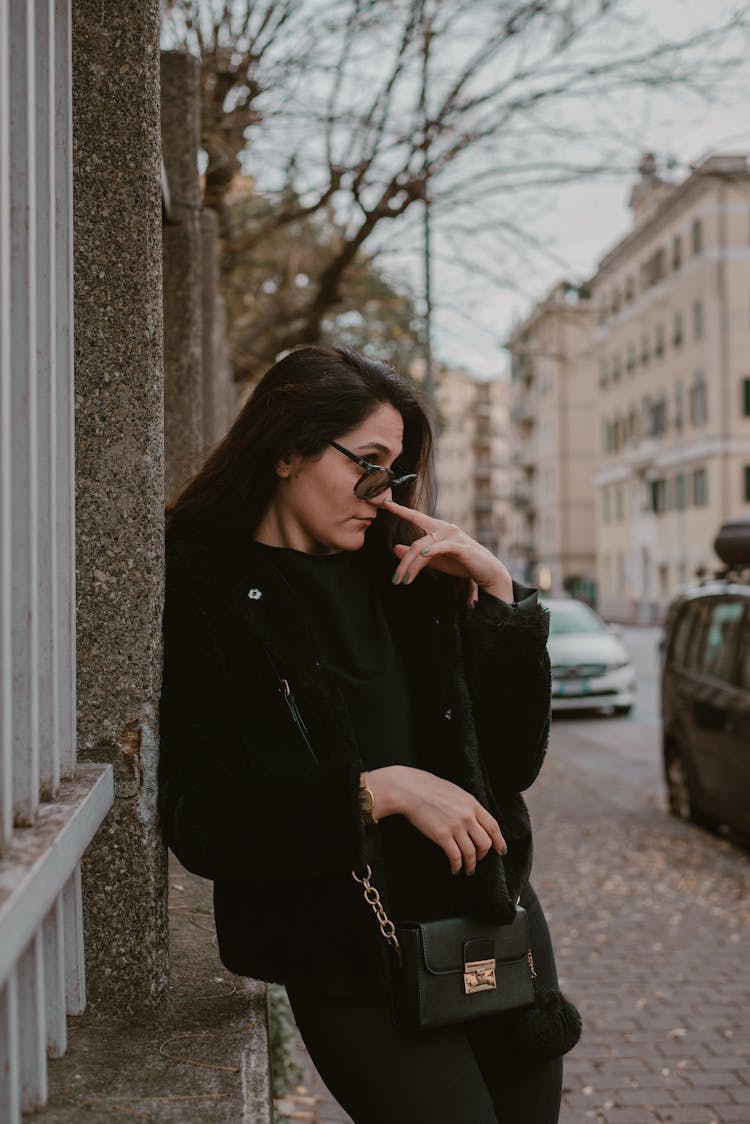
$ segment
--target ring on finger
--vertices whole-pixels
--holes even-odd
[[[439,542],[437,535],[437,533],[433,530],[432,530],[428,532],[433,538],[435,543]]]

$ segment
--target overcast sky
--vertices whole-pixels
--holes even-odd
[[[438,257],[435,270],[437,304],[436,343],[440,358],[489,376],[507,368],[507,357],[497,346],[514,321],[528,314],[534,300],[544,296],[553,283],[567,274],[573,282],[583,280],[594,272],[598,261],[631,227],[627,198],[636,176],[637,155],[634,151],[633,175],[619,174],[604,180],[579,183],[552,193],[546,191],[529,204],[529,230],[544,249],[530,251],[526,264],[514,260],[512,268],[515,292],[492,287],[479,278],[473,283],[455,270],[440,252],[440,229],[436,234]],[[695,98],[668,96],[631,98],[617,118],[626,120],[640,152],[652,151],[659,157],[674,157],[679,162],[672,175],[680,180],[689,172],[689,165],[711,151],[750,152],[750,63],[720,104],[707,105]],[[719,0],[643,0],[642,8],[664,28],[685,30],[711,15],[725,13],[729,6]],[[463,311],[468,302],[471,308],[471,324]]]

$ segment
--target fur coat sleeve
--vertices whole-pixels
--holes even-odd
[[[214,618],[195,590],[168,576],[164,618],[164,658],[160,713],[159,812],[164,839],[187,869],[213,881],[268,881],[299,877],[302,872],[314,876],[363,864],[365,837],[358,801],[359,771],[357,763],[339,759],[308,767],[293,758],[298,738],[293,726],[264,726],[270,684],[262,666],[239,677],[250,696],[238,708],[236,680],[219,644],[213,643]],[[240,727],[239,713],[257,715],[257,736]],[[284,741],[285,730],[291,729],[292,751]],[[276,746],[276,753],[269,753],[269,744]]]
[[[514,604],[509,604],[481,590],[474,605],[466,607],[462,623],[464,657],[468,684],[475,718],[479,748],[494,792],[520,792],[530,787],[538,775],[546,753],[550,724],[551,678],[547,641],[549,630],[549,611],[539,604],[537,591],[513,582]]]

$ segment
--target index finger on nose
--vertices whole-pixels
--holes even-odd
[[[384,501],[384,506],[390,509],[395,509],[394,513],[408,521],[428,528],[428,530],[439,525],[439,521],[423,512],[399,504],[395,501],[391,499]]]

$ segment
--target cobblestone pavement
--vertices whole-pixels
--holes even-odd
[[[743,848],[667,816],[660,778],[658,729],[630,719],[556,720],[547,757],[538,781],[526,795],[534,825],[535,853],[532,882],[545,909],[555,948],[561,988],[579,1007],[584,1021],[583,1039],[565,1059],[562,1124],[750,1124],[750,855]],[[325,1089],[302,1050],[303,1091],[282,1105],[292,1119],[341,1124],[349,1120]]]

